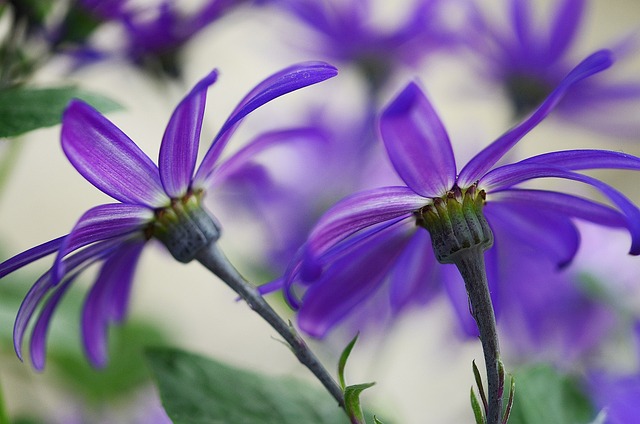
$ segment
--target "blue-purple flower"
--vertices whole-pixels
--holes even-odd
[[[215,70],[198,82],[175,109],[164,133],[157,165],[119,129],[88,104],[75,100],[70,103],[63,116],[61,135],[62,148],[72,165],[93,185],[118,201],[93,207],[83,215],[69,234],[30,249],[0,264],[0,278],[44,256],[55,254],[56,258],[51,268],[36,281],[22,303],[14,327],[14,344],[18,356],[22,358],[22,343],[29,323],[35,319],[30,345],[32,365],[39,370],[44,366],[46,335],[50,319],[60,299],[79,274],[92,264],[102,263],[99,274],[87,296],[82,315],[82,336],[87,355],[93,364],[99,366],[107,362],[106,331],[110,322],[119,322],[124,319],[135,268],[143,248],[150,239],[157,238],[164,242],[177,260],[188,262],[200,245],[218,237],[218,226],[200,205],[206,189],[225,178],[226,174],[254,151],[263,149],[268,142],[248,147],[222,164],[219,160],[221,153],[241,120],[254,110],[277,97],[335,76],[336,68],[322,62],[308,62],[289,67],[264,80],[245,96],[223,125],[196,170],[196,161],[205,105],[207,88],[217,80],[217,74]],[[36,309],[43,304],[36,319]]]
[[[587,8],[586,0],[561,0],[555,3],[543,22],[533,11],[533,2],[529,0],[507,0],[508,23],[494,22],[486,17],[477,7],[471,7],[470,20],[465,37],[472,53],[481,60],[481,73],[503,87],[511,103],[514,114],[519,117],[525,115],[538,106],[568,72],[575,60],[571,52],[573,46],[578,39],[581,25]],[[638,135],[638,126],[628,112],[640,104],[640,81],[618,81],[612,74],[599,76],[586,81],[566,96],[557,109],[557,115],[568,122],[574,122],[582,127],[630,136]],[[617,42],[614,50],[618,60],[634,52],[632,39]]]
[[[284,9],[314,31],[318,38],[309,42],[308,50],[317,55],[321,55],[334,63],[342,63],[354,65],[360,70],[370,86],[375,89],[380,87],[400,64],[416,65],[424,55],[451,45],[454,38],[445,23],[443,7],[446,2],[439,0],[417,0],[407,9],[403,19],[392,28],[384,28],[374,21],[374,0],[331,0],[327,1],[307,0],[273,0],[271,3]]]
[[[640,210],[622,194],[602,181],[574,171],[599,168],[640,169],[640,159],[622,153],[598,150],[571,150],[548,153],[500,166],[495,166],[518,141],[543,120],[570,89],[584,79],[609,67],[612,62],[610,51],[600,51],[588,57],[569,73],[532,114],[477,154],[458,172],[453,151],[446,131],[432,106],[416,83],[410,83],[383,112],[380,119],[381,135],[393,166],[406,185],[369,190],[348,197],[331,208],[312,230],[305,246],[281,281],[289,302],[299,309],[298,319],[300,327],[311,335],[321,337],[382,287],[388,291],[391,308],[397,313],[412,302],[429,300],[437,281],[460,277],[450,265],[440,266],[436,261],[448,262],[446,255],[481,244],[485,249],[492,244],[492,229],[538,248],[560,267],[571,261],[579,245],[579,236],[572,219],[588,220],[601,225],[628,229],[632,239],[631,254],[640,254]],[[611,201],[612,207],[580,196],[556,191],[520,188],[519,184],[536,178],[561,178],[585,183],[595,188]],[[487,272],[492,295],[498,296],[496,288],[497,251],[500,247],[500,239],[486,252]],[[462,322],[471,332],[476,328],[465,305],[465,311],[459,311]],[[452,296],[466,296],[462,282],[453,289]],[[296,282],[307,287],[302,300],[298,299]]]

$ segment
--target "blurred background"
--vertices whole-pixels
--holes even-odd
[[[201,145],[204,150],[238,101],[258,82],[287,65],[306,60],[326,60],[339,68],[339,77],[273,101],[248,117],[230,142],[228,155],[263,131],[305,124],[320,111],[331,129],[358,118],[367,110],[376,113],[411,80],[420,80],[449,132],[458,160],[462,162],[514,124],[508,96],[486,69],[471,48],[458,46],[468,2],[451,2],[439,10],[440,22],[447,22],[446,42],[436,49],[400,62],[381,84],[364,81],[361,67],[325,45],[311,27],[278,1],[236,3],[189,38],[178,50],[179,77],[163,75],[153,64],[135,62],[115,53],[126,35],[118,21],[109,21],[91,35],[90,44],[106,56],[79,64],[73,53],[56,53],[29,77],[27,84],[36,87],[74,85],[104,95],[122,105],[122,109],[106,115],[155,161],[164,129],[173,109],[193,85],[214,67],[221,71],[218,81],[209,91]],[[21,296],[51,262],[49,257],[2,280],[1,340],[0,382],[9,414],[52,422],[135,422],[140,416],[152,419],[160,400],[144,373],[128,382],[124,376],[143,366],[132,359],[143,345],[159,343],[174,346],[243,367],[277,375],[286,374],[314,381],[272,330],[227,287],[197,263],[179,264],[159,244],[144,251],[135,280],[127,325],[114,329],[110,341],[115,355],[108,371],[112,389],[95,379],[84,359],[79,339],[79,305],[95,271],[84,274],[54,320],[46,369],[38,373],[14,356],[10,333]],[[397,423],[471,423],[468,388],[473,384],[471,361],[483,362],[480,342],[462,336],[447,297],[440,295],[422,307],[410,307],[392,322],[364,325],[346,374],[351,382],[377,382],[363,397],[365,403]],[[0,155],[12,158],[3,162],[5,176],[0,189],[0,259],[4,259],[68,232],[86,209],[111,200],[92,186],[69,164],[60,147],[59,125],[0,140]],[[528,135],[517,149],[520,157],[560,148],[603,148],[640,155],[640,95],[610,116],[629,125],[624,131],[588,129],[579,122],[550,118]],[[232,262],[252,282],[259,285],[277,277],[277,270],[265,270],[264,261],[274,242],[257,217],[236,210],[224,191],[206,206],[218,217],[225,231],[220,243]],[[566,60],[570,67],[597,49],[616,46],[640,29],[640,3],[634,0],[587,1],[584,17]],[[588,264],[614,253],[631,270],[621,290],[634,313],[640,313],[640,295],[637,258],[626,257],[629,238],[624,232],[586,228],[585,241],[595,239],[596,252],[580,250],[576,263]],[[405,24],[407,14],[415,13],[415,1],[384,2],[371,0],[371,25],[391,30]],[[331,371],[335,369],[341,349],[356,331],[352,320],[322,340],[308,341]],[[599,360],[590,355],[585,363],[609,361],[631,371],[638,355],[627,343],[614,343],[598,349]],[[593,172],[636,202],[640,202],[637,175],[627,171]],[[640,55],[631,48],[629,55],[608,72],[620,80],[640,82]],[[265,159],[283,181],[296,177],[295,155],[281,152]],[[505,21],[507,1],[476,2],[493,22]],[[547,1],[534,3],[539,32],[549,25],[545,20],[560,1]],[[507,341],[503,342],[505,364],[516,364],[524,355]],[[268,298],[285,317],[296,320],[278,292]],[[184,15],[197,13],[206,1],[177,2]],[[7,38],[12,16],[11,6],[6,6],[1,21]],[[370,167],[364,186],[387,180]],[[611,277],[623,268],[610,262],[602,274]],[[137,8],[154,7],[154,1],[134,2]],[[596,231],[604,231],[607,244],[599,241]],[[542,348],[541,358],[557,355]],[[149,404],[147,413],[137,407]],[[366,311],[356,321],[366,321]]]

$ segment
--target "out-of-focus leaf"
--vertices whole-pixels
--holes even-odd
[[[324,424],[347,424],[349,420],[329,394],[290,377],[280,377],[268,376],[229,366],[217,361],[174,349],[155,348],[147,351],[147,360],[157,381],[164,407],[174,424],[299,424],[303,423]]]
[[[536,424],[543,423],[566,424],[586,424],[594,418],[595,412],[589,400],[575,380],[569,376],[563,375],[548,365],[537,365],[516,371],[515,376],[518,387],[518,393],[513,403],[509,424]]]
[[[74,87],[50,88],[42,88],[15,87],[7,89],[0,90],[0,137],[14,137],[35,129],[53,126],[61,122],[62,113],[71,99],[80,98],[93,106],[103,113],[121,109],[120,105],[104,96]]]

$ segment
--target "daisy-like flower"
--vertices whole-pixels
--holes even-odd
[[[94,263],[102,263],[99,274],[87,296],[82,315],[82,331],[83,343],[90,362],[99,367],[107,361],[106,332],[109,322],[119,322],[124,319],[135,268],[143,248],[150,239],[156,238],[163,242],[174,257],[181,262],[189,262],[201,250],[219,237],[219,228],[215,221],[202,207],[202,200],[208,187],[224,178],[227,172],[251,155],[252,148],[248,147],[222,164],[219,160],[221,153],[241,120],[254,110],[277,97],[335,76],[336,68],[322,62],[307,62],[284,69],[261,82],[240,102],[223,125],[196,170],[196,162],[207,89],[218,78],[215,70],[198,82],[175,109],[164,133],[157,165],[117,127],[89,105],[78,100],[71,101],[63,116],[61,138],[63,149],[72,165],[93,185],[118,201],[93,207],[83,215],[69,234],[30,249],[0,264],[0,278],[44,256],[55,254],[56,258],[51,268],[35,282],[20,307],[14,327],[14,345],[18,356],[22,359],[22,343],[29,323],[35,320],[30,345],[31,360],[37,370],[44,366],[46,335],[51,317],[64,293],[82,271]],[[263,149],[268,142],[263,141],[253,149]],[[41,304],[40,312],[36,319],[36,311]]]
[[[473,54],[481,60],[480,69],[485,76],[503,87],[512,105],[515,116],[521,117],[527,114],[540,104],[572,67],[575,59],[571,49],[578,38],[587,8],[586,0],[561,0],[555,3],[542,23],[533,12],[533,2],[529,0],[507,0],[505,9],[509,11],[506,24],[489,20],[479,7],[471,7],[470,23],[466,28],[466,38]],[[617,81],[613,74],[590,79],[572,91],[557,108],[557,115],[568,122],[573,122],[583,127],[625,135],[638,135],[638,126],[628,113],[622,113],[640,102],[640,81]],[[618,61],[634,52],[631,39],[616,42],[615,50]],[[621,113],[614,114],[611,110],[617,110]]]
[[[365,77],[371,88],[377,89],[385,82],[399,64],[415,65],[425,54],[452,44],[454,38],[444,24],[443,0],[416,0],[407,9],[405,18],[392,28],[383,28],[374,21],[374,0],[275,0],[271,3],[283,8],[316,33],[318,38],[309,43],[309,49],[316,55],[322,55],[333,63],[343,63],[355,65]]]
[[[484,252],[493,245],[494,238],[491,226],[504,221],[513,236],[537,246],[561,265],[571,260],[580,241],[572,219],[579,218],[609,226],[628,228],[632,238],[631,254],[640,254],[640,210],[622,194],[603,182],[574,171],[601,168],[640,169],[640,159],[622,153],[597,150],[573,150],[548,153],[505,165],[495,166],[516,143],[546,117],[569,89],[582,80],[609,67],[612,62],[610,51],[599,51],[586,59],[570,72],[533,113],[476,155],[458,173],[449,137],[435,111],[417,84],[411,82],[383,112],[380,121],[381,134],[391,162],[406,186],[385,187],[355,194],[338,203],[325,214],[311,232],[299,259],[293,262],[283,279],[289,303],[299,308],[298,321],[301,328],[312,335],[320,337],[384,285],[388,285],[392,306],[401,307],[430,284],[436,263],[455,264],[462,276],[483,345],[489,378],[489,422],[498,422],[501,393],[498,345],[492,306],[485,274]],[[585,183],[597,189],[613,203],[614,207],[571,194],[552,191],[518,188],[519,184],[536,178],[561,178]],[[295,281],[308,285],[301,302],[293,293]],[[488,269],[494,268],[495,262],[490,258]],[[496,249],[491,249],[487,255],[491,258]]]

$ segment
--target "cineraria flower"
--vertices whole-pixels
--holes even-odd
[[[515,239],[529,243],[544,252],[559,266],[567,264],[573,258],[579,243],[578,233],[572,220],[576,218],[607,226],[627,228],[632,238],[631,254],[640,254],[640,210],[618,191],[603,182],[574,171],[599,168],[619,168],[640,169],[640,159],[622,153],[598,150],[567,150],[535,156],[519,162],[495,166],[516,143],[547,116],[567,91],[582,80],[609,67],[612,62],[610,51],[600,51],[590,56],[571,71],[533,113],[476,155],[458,173],[449,137],[435,111],[417,84],[411,82],[383,112],[380,121],[381,134],[391,162],[406,186],[385,187],[355,194],[338,203],[323,216],[311,232],[305,247],[281,281],[290,304],[299,309],[298,322],[303,331],[320,338],[381,287],[388,287],[390,304],[396,312],[415,300],[427,296],[433,279],[450,272],[450,268],[436,266],[436,262],[455,263],[467,252],[488,249],[493,241],[492,227],[504,222],[510,225],[505,231]],[[519,188],[518,184],[537,178],[561,178],[585,183],[597,189],[613,203],[614,207],[576,195],[554,191]],[[495,248],[487,251],[487,270],[490,286],[496,263]],[[301,302],[294,293],[296,281],[308,287]]]
[[[271,3],[283,8],[317,33],[319,39],[311,44],[310,50],[315,54],[320,54],[333,62],[349,63],[356,65],[365,77],[371,88],[377,89],[386,81],[397,65],[402,63],[415,65],[424,54],[451,45],[453,38],[444,25],[442,8],[445,2],[438,0],[416,0],[406,14],[404,20],[391,29],[381,27],[373,22],[373,0],[276,0]]]
[[[489,78],[503,86],[511,102],[514,113],[517,117],[522,117],[539,105],[571,68],[574,59],[570,55],[570,51],[578,36],[586,7],[586,0],[559,0],[547,17],[548,26],[539,22],[532,10],[533,2],[526,0],[507,0],[509,13],[507,25],[493,24],[477,7],[471,7],[471,18],[466,33],[467,42],[473,54],[481,59],[482,72]],[[565,120],[574,122],[582,127],[610,131],[619,134],[638,135],[638,126],[630,118],[628,114],[615,117],[611,110],[622,110],[626,107],[636,108],[640,99],[640,81],[627,82],[617,81],[609,75],[593,78],[576,88],[558,105],[557,114]],[[615,50],[618,59],[632,52],[628,41],[619,42]],[[603,115],[607,117],[607,121],[602,120]]]
[[[235,156],[220,164],[220,155],[241,120],[254,110],[277,97],[335,76],[335,68],[322,62],[307,62],[287,68],[271,76],[255,87],[238,105],[223,125],[196,170],[196,160],[206,99],[206,90],[218,78],[215,70],[198,82],[176,108],[166,128],[160,149],[158,166],[118,128],[90,106],[78,100],[73,100],[64,113],[61,134],[62,148],[73,166],[92,184],[118,202],[93,207],[83,215],[69,234],[30,249],[0,264],[0,278],[44,256],[57,254],[52,267],[36,281],[26,296],[19,310],[14,328],[14,345],[18,356],[22,359],[22,343],[28,324],[34,319],[38,305],[43,304],[34,326],[30,344],[31,360],[37,370],[44,366],[46,334],[51,316],[64,293],[83,270],[95,263],[102,263],[99,274],[87,296],[83,310],[82,333],[84,347],[91,362],[98,367],[106,363],[106,331],[109,323],[122,321],[125,315],[134,271],[143,248],[150,239],[156,238],[163,242],[178,261],[189,262],[198,251],[219,237],[219,227],[201,205],[207,188],[224,177],[226,171],[251,156],[252,147],[245,148],[242,155]]]

